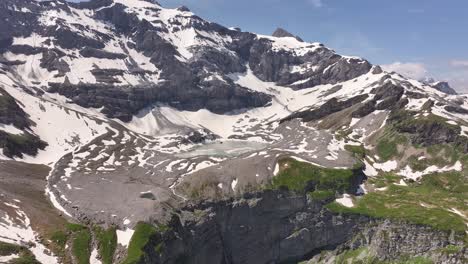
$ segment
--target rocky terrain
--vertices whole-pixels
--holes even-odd
[[[466,248],[468,219],[468,95],[458,94],[444,82],[412,80],[386,71],[362,58],[340,55],[320,43],[309,43],[283,29],[278,29],[270,36],[260,35],[206,21],[184,7],[169,9],[151,0],[95,0],[79,3],[61,1],[8,0],[0,2],[0,16],[6,20],[0,26],[0,240],[0,262],[23,263],[414,263],[465,263],[468,257]]]

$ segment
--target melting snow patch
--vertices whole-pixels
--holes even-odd
[[[413,171],[409,165],[408,165],[403,169],[398,172],[398,175],[402,176],[409,179],[416,180],[426,175],[433,173],[438,173],[452,171],[462,171],[463,167],[461,162],[457,161],[453,166],[446,166],[442,168],[440,168],[434,165],[427,168],[423,171]]]
[[[397,161],[388,161],[384,163],[374,163],[374,168],[381,170],[385,172],[389,172],[394,170],[397,169],[398,163],[397,165]]]
[[[29,248],[39,262],[44,263],[48,263],[53,264],[58,263],[57,259],[53,256],[45,253],[50,251],[41,243],[37,237],[37,234],[33,230],[31,226],[30,220],[24,212],[18,209],[16,211],[17,218],[13,219],[6,213],[0,220],[0,241],[22,245],[27,244],[32,244],[33,246]]]
[[[12,125],[8,125],[0,124],[0,130],[4,131],[5,132],[10,134],[19,135],[23,134],[23,131],[19,129]]]
[[[454,208],[451,208],[449,211],[462,217],[466,219],[468,218],[460,211]]]
[[[402,179],[401,179],[399,183],[395,183],[395,185],[400,186],[407,186],[406,182]]]
[[[374,190],[381,191],[385,191],[389,188],[387,187],[383,187],[381,188],[377,188]]]
[[[98,253],[97,249],[93,249],[92,253],[91,251],[90,260],[90,264],[102,264],[101,260],[98,259]]]
[[[370,164],[365,160],[364,159],[365,169],[363,172],[367,177],[374,177],[378,175],[378,173],[376,169]]]
[[[166,166],[166,170],[167,172],[171,172],[173,171],[173,167],[178,164],[182,162],[183,161],[185,160],[176,160],[171,162]]]
[[[329,145],[328,145],[327,149],[330,151],[329,156],[326,157],[326,159],[331,160],[337,160],[338,158],[338,151],[344,149],[344,145],[345,143],[334,138],[333,138]]]
[[[466,126],[461,126],[461,131],[460,135],[463,136],[468,136],[468,127]]]
[[[46,188],[46,192],[48,195],[50,200],[56,209],[57,209],[62,212],[69,217],[72,217],[61,205],[57,200],[54,193],[51,191],[50,191],[49,187]]]
[[[117,239],[119,244],[125,247],[128,247],[131,237],[133,236],[134,230],[127,228],[125,231],[119,230],[116,231],[117,235]]]
[[[356,124],[362,119],[358,118],[352,118],[351,123],[350,121],[349,127],[352,127]]]
[[[457,122],[453,121],[454,120],[450,120],[445,123],[447,123],[453,125],[458,125]]]
[[[193,173],[200,170],[216,165],[217,164],[211,161],[204,161],[196,165],[194,169],[191,171],[189,172],[192,173]]]
[[[235,189],[238,183],[238,179],[236,177],[236,179],[232,181],[231,186],[232,190],[235,191]]]
[[[311,164],[315,166],[322,167],[324,167],[316,163],[300,158],[296,156],[291,156],[291,158],[297,161]]]
[[[276,163],[273,173],[274,177],[275,176],[279,173],[279,163]]]
[[[18,256],[20,255],[14,254],[7,256],[0,256],[0,263],[9,263],[9,261],[20,257]]]
[[[353,207],[354,205],[352,198],[349,194],[345,194],[344,193],[343,198],[336,199],[336,202],[346,207]]]

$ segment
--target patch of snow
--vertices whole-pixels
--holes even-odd
[[[34,157],[26,155],[23,159],[24,162],[51,165],[49,164],[55,162],[64,155],[79,146],[83,146],[93,139],[107,132],[106,127],[106,123],[101,123],[85,114],[91,110],[78,107],[83,112],[69,109],[65,99],[59,101],[51,99],[47,93],[41,98],[35,97],[21,90],[14,87],[14,84],[8,76],[0,74],[0,84],[9,94],[22,103],[21,106],[34,124],[31,128],[32,132],[37,135],[49,145],[44,150],[40,150],[37,156]],[[28,73],[21,73],[22,76],[29,76]],[[54,134],[49,132],[54,130]]]
[[[291,158],[297,161],[311,164],[315,166],[322,167],[323,167],[323,166],[313,162],[306,160],[296,156],[291,156]]]
[[[0,263],[10,263],[9,261],[20,257],[20,256],[16,254],[11,254],[13,255],[4,256],[0,256]]]
[[[102,264],[101,260],[98,259],[98,252],[96,248],[95,247],[91,253],[90,258],[90,264]]]
[[[402,178],[399,183],[395,183],[395,185],[402,186],[408,186],[404,180]]]
[[[345,143],[344,141],[340,141],[333,137],[333,138],[329,144],[328,144],[327,148],[329,151],[329,155],[325,157],[326,159],[331,160],[337,160],[339,156],[339,151],[343,150],[344,148]]]
[[[336,202],[346,207],[353,207],[354,205],[352,198],[349,194],[344,194],[342,198],[340,198],[336,199]]]
[[[238,179],[236,177],[236,179],[232,181],[231,186],[232,190],[235,191],[235,189],[238,183]]]
[[[398,175],[402,176],[409,179],[416,180],[417,180],[426,175],[434,173],[439,173],[453,171],[462,171],[463,167],[462,162],[458,161],[452,166],[446,166],[442,168],[440,168],[434,165],[430,166],[423,171],[413,171],[409,165],[408,165],[403,169],[398,172]]]
[[[40,241],[38,237],[36,232],[32,229],[30,220],[26,214],[20,209],[16,209],[16,217],[12,219],[9,215],[5,213],[3,217],[0,218],[0,241],[21,245],[27,244],[31,243],[33,246],[29,247],[30,250],[34,255],[39,262],[44,263],[48,263],[53,264],[58,263],[57,259]]]
[[[451,208],[450,210],[449,208],[449,211],[458,215],[464,218],[464,219],[468,219],[467,216],[460,211],[455,208]]]
[[[398,165],[397,161],[388,161],[384,163],[374,163],[373,166],[376,169],[381,170],[385,172],[389,172],[394,170],[397,169]]]
[[[362,172],[368,177],[374,177],[378,175],[378,171],[369,163],[368,164],[367,160],[364,160],[365,168],[366,169]]]
[[[389,188],[387,187],[383,187],[381,188],[377,188],[374,190],[381,191],[385,191]]]
[[[351,123],[350,121],[349,127],[352,127],[358,123],[361,119],[359,118],[352,118]]]
[[[72,215],[68,213],[58,201],[55,195],[52,191],[51,192],[48,186],[46,189],[46,193],[49,197],[50,201],[51,201],[55,208],[62,212],[67,216],[71,218],[72,218]]]
[[[0,131],[3,131],[10,134],[19,135],[23,134],[23,131],[19,129],[12,125],[10,125],[0,124]]]
[[[450,121],[446,121],[446,123],[453,125],[458,125],[458,123],[452,120],[448,120]]]
[[[275,169],[274,167],[273,175],[276,176],[279,172],[279,163],[276,162]]]
[[[117,239],[119,244],[127,248],[134,233],[134,230],[128,228],[123,231],[122,230],[118,230],[116,231],[117,235]]]

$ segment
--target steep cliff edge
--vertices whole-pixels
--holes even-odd
[[[439,231],[426,227],[400,221],[378,220],[363,216],[334,213],[324,207],[322,202],[315,201],[304,195],[293,195],[284,191],[269,191],[236,200],[208,203],[185,208],[178,212],[164,229],[155,233],[144,247],[139,263],[296,263],[314,257],[310,263],[318,263],[327,259],[335,260],[342,252],[368,247],[378,260],[383,261],[397,260],[404,256],[423,257],[438,263],[465,263],[468,252],[464,246],[463,235],[447,231]],[[448,252],[443,249],[458,248],[457,252]]]

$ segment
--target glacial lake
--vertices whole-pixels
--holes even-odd
[[[233,157],[241,155],[241,154],[257,150],[261,150],[269,145],[266,143],[250,141],[240,140],[227,140],[225,141],[218,141],[212,142],[197,146],[193,148],[188,151],[176,154],[177,157],[184,158],[188,158],[200,156],[216,156]]]

